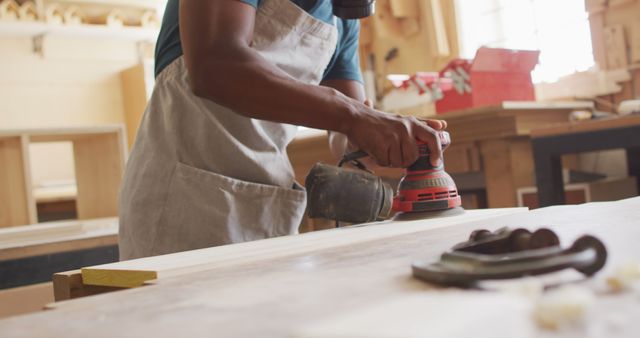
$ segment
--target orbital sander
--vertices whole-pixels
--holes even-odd
[[[405,214],[452,209],[461,206],[461,199],[454,181],[444,170],[444,161],[438,166],[431,165],[429,149],[426,143],[418,141],[419,157],[416,162],[409,166],[399,184],[396,196],[394,196],[391,187],[380,178],[369,171],[359,159],[368,155],[361,151],[346,155],[337,166],[318,163],[312,168],[305,181],[308,197],[308,217],[332,219],[337,222],[360,223],[386,219],[390,216],[392,211]],[[441,130],[438,134],[443,150],[451,143],[449,134]],[[349,162],[358,169],[342,167]]]
[[[418,160],[412,165],[406,169],[406,173],[400,182],[398,189],[398,193],[393,200],[393,210],[403,212],[414,212],[431,211],[449,209],[457,207],[461,205],[461,199],[456,186],[450,175],[444,171],[444,161],[438,167],[434,167],[430,161],[428,148],[426,143],[418,142],[419,156]],[[439,132],[439,135],[443,150],[451,143],[449,133],[445,132]]]

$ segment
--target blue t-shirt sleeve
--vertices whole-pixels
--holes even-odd
[[[360,25],[358,20],[349,20],[339,19],[337,23],[339,25],[338,30],[341,35],[338,38],[335,55],[334,55],[323,76],[323,80],[334,79],[353,80],[363,82],[360,70],[358,47],[359,47],[359,39]],[[257,8],[263,0],[238,0]],[[304,8],[312,8],[315,2],[293,1],[298,5]],[[332,17],[329,12],[329,17]]]
[[[250,5],[256,8],[259,6],[261,0],[239,0],[242,2]]]
[[[360,69],[359,52],[358,54],[360,25],[358,20],[341,20],[343,28],[339,40],[334,61],[329,67],[325,73],[324,78],[325,80],[332,79],[354,80],[362,83],[363,81]]]

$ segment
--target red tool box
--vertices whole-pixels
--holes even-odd
[[[531,72],[538,62],[539,51],[512,50],[481,47],[477,52],[474,60],[456,59],[450,62],[440,73],[440,77],[452,79],[453,88],[443,91],[443,98],[435,103],[437,113],[501,104],[504,101],[535,101],[535,93],[531,78]]]

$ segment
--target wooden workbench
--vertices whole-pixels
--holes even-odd
[[[512,207],[517,205],[517,188],[534,185],[534,166],[530,136],[531,130],[557,123],[568,121],[571,113],[577,110],[592,110],[594,105],[590,102],[557,102],[553,103],[531,102],[504,102],[499,106],[485,107],[456,112],[447,113],[437,116],[446,120],[455,146],[469,148],[468,154],[478,152],[481,169],[484,173],[489,208]],[[447,160],[454,154],[454,146],[447,154]],[[471,169],[476,169],[477,165],[473,165]]]
[[[577,206],[562,206],[526,211],[522,209],[469,211],[462,215],[415,221],[399,221],[322,231],[120,263],[123,268],[161,268],[164,260],[174,273],[159,278],[154,285],[63,302],[50,311],[0,321],[1,337],[116,337],[370,337],[541,337],[550,335],[534,326],[530,311],[531,299],[506,292],[470,291],[436,288],[411,277],[410,263],[417,258],[437,258],[440,253],[466,238],[472,230],[480,228],[494,229],[504,226],[535,228],[547,225],[556,231],[565,245],[584,233],[598,236],[608,247],[609,259],[603,271],[580,286],[602,290],[603,280],[621,262],[640,261],[640,248],[636,240],[640,235],[640,197],[618,202],[595,203]],[[615,329],[614,336],[635,337],[640,326],[637,294],[613,294],[598,291],[592,310],[596,313],[583,324],[607,334]],[[552,336],[569,337],[586,336],[585,329],[576,328]],[[181,264],[191,268],[181,272],[175,269]],[[118,268],[112,265],[102,270]]]
[[[628,116],[578,122],[564,123],[541,129],[537,129],[532,132],[538,194],[538,198],[541,206],[565,204],[565,196],[562,175],[562,167],[560,158],[563,154],[605,150],[621,148],[625,149],[628,175],[636,177],[636,189],[640,192],[640,116]]]

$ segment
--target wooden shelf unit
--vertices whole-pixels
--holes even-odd
[[[55,3],[65,4],[69,3],[79,5],[103,5],[119,7],[131,7],[142,8],[155,9],[159,6],[165,1],[162,0],[55,0]]]
[[[55,37],[66,37],[89,38],[109,39],[140,42],[149,42],[154,43],[159,33],[158,29],[151,28],[124,26],[126,27],[111,27],[103,25],[81,24],[83,25],[59,25],[42,22],[0,22],[0,36],[20,37],[33,38],[46,36]]]
[[[46,129],[0,130],[0,227],[32,224],[37,223],[36,206],[31,179],[29,160],[29,143],[50,142],[71,141],[73,146],[77,187],[77,210],[79,220],[117,216],[117,195],[123,171],[126,154],[126,145],[123,126],[111,126]]]

